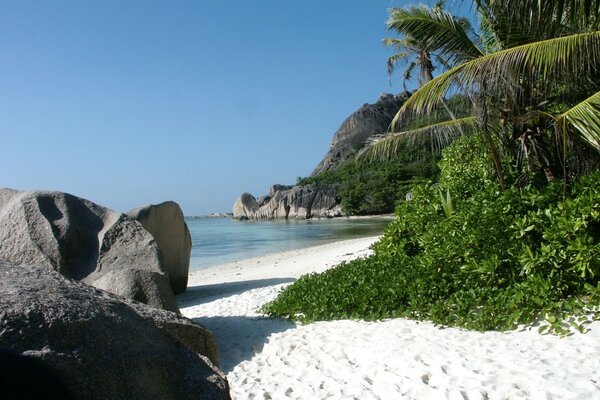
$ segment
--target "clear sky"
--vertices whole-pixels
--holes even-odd
[[[294,184],[298,176],[308,176],[329,148],[333,134],[346,117],[365,102],[373,103],[382,92],[398,93],[403,88],[398,77],[390,88],[386,71],[386,58],[391,54],[380,42],[386,33],[387,8],[406,4],[397,0],[235,0],[155,1],[146,0],[56,1],[0,0],[0,186],[18,189],[49,189],[69,192],[121,212],[145,204],[171,200],[178,201],[187,216],[215,212],[229,212],[238,195],[246,191],[262,196],[275,183]]]

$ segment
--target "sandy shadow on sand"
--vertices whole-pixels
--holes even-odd
[[[294,323],[284,319],[261,317],[229,316],[219,316],[217,317],[201,317],[193,318],[193,320],[212,331],[216,340],[219,351],[220,369],[226,373],[231,372],[237,365],[244,361],[249,360],[256,354],[262,351],[263,348],[272,334],[282,332],[297,327]]]
[[[187,307],[204,303],[242,293],[249,290],[285,283],[295,282],[296,278],[274,278],[270,279],[251,280],[207,285],[203,285],[188,287],[185,293],[178,295],[177,298],[180,307]]]

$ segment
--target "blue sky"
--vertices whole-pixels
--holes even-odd
[[[403,89],[398,77],[390,88],[385,63],[390,53],[380,42],[386,33],[387,8],[406,4],[398,0],[243,0],[152,1],[148,0],[54,1],[0,0],[0,187],[61,190],[77,195],[122,212],[143,204],[175,199],[187,215],[229,211],[238,195],[246,191],[261,196],[275,183],[294,183],[298,176],[308,176],[329,148],[333,133],[346,117],[365,102],[374,102],[382,91],[396,93]]]

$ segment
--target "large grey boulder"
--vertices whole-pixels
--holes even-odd
[[[66,193],[50,191],[19,191],[8,189],[0,189],[0,259],[17,264],[36,264],[58,272],[67,277],[94,285],[100,280],[102,289],[112,292],[113,288],[106,284],[107,278],[102,279],[107,274],[117,274],[124,278],[122,271],[128,269],[135,269],[164,276],[161,278],[155,277],[157,282],[167,279],[163,268],[159,249],[152,235],[135,219],[80,198]],[[143,296],[149,299],[159,298],[161,290],[159,286],[151,285],[146,282],[130,283],[147,291]],[[146,274],[128,274],[129,279],[148,275]],[[160,301],[149,305],[160,307]],[[119,288],[114,291],[122,293]]]
[[[196,353],[206,356],[217,368],[220,364],[218,350],[215,339],[212,333],[197,323],[178,314],[150,307],[140,303],[126,301],[127,304],[143,317],[150,321],[160,329],[174,337],[178,341]]]
[[[330,148],[322,160],[312,172],[311,176],[317,175],[323,172],[334,168],[349,157],[352,153],[365,144],[369,138],[388,132],[390,124],[395,115],[402,105],[408,98],[410,94],[407,92],[396,95],[383,93],[374,104],[365,104],[347,118],[340,126],[334,134]]]
[[[139,303],[123,301],[111,294],[69,279],[45,267],[28,265],[16,266],[0,261],[0,348],[40,359],[55,370],[77,399],[230,399],[226,377],[197,348],[190,348],[190,343],[177,337],[178,332],[184,338],[191,336],[192,331],[205,338],[205,342],[214,348],[211,334],[191,321],[172,313],[151,308]],[[192,346],[200,346],[201,340],[192,341]]]
[[[178,204],[172,201],[168,201],[157,205],[148,205],[134,209],[128,213],[129,216],[135,218],[154,238],[159,247],[162,259],[162,265],[168,276],[173,292],[177,294],[185,292],[187,287],[191,249],[192,245],[191,236],[182,211]]]
[[[169,281],[165,275],[156,272],[130,268],[111,271],[93,282],[93,285],[97,288],[102,289],[126,298],[135,300],[153,307],[171,311],[176,313],[180,313],[177,302]]]
[[[233,209],[233,218],[235,219],[242,220],[253,219],[255,214],[259,207],[259,204],[254,196],[246,192],[239,197],[234,204]]]

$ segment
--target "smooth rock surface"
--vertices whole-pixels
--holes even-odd
[[[255,197],[249,193],[245,192],[239,197],[234,204],[233,209],[233,218],[240,220],[252,219],[259,207],[259,205]]]
[[[178,305],[167,276],[156,272],[129,268],[118,270],[113,270],[91,283],[94,287],[111,292],[127,299],[132,299],[151,306],[157,308],[179,313]]]
[[[45,267],[29,265],[17,266],[0,261],[0,348],[40,359],[53,368],[64,380],[77,399],[230,399],[226,378],[206,357],[187,347],[185,341],[176,339],[175,329],[166,326],[182,320],[183,332],[195,323],[173,313],[150,308],[139,303],[124,302],[108,293],[69,279]],[[212,340],[209,332],[205,331],[207,343]],[[198,325],[197,332],[203,331]]]
[[[0,189],[0,259],[17,264],[33,264],[45,267],[49,270],[55,270],[64,276],[85,282],[92,285],[107,274],[122,274],[122,270],[133,269],[164,275],[160,252],[152,235],[135,219],[98,205],[92,202],[63,192],[47,191],[19,191],[8,189]],[[146,298],[159,298],[164,291],[159,287],[150,285],[146,282],[131,282],[122,284],[146,288]],[[112,291],[111,287],[103,280],[102,289]],[[140,277],[144,274],[128,274],[130,278]],[[121,287],[115,290],[122,294]]]
[[[162,265],[168,276],[173,292],[176,294],[186,292],[190,258],[192,245],[191,236],[182,211],[178,204],[172,201],[168,201],[155,205],[149,205],[137,208],[127,213],[141,223],[144,228],[152,235],[159,247],[162,258]]]

